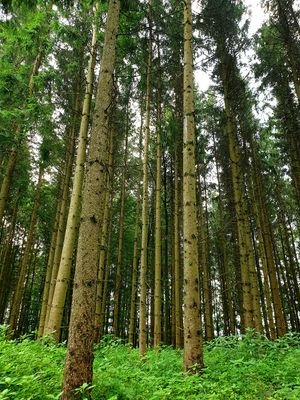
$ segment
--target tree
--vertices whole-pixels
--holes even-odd
[[[113,76],[116,50],[116,38],[119,18],[120,4],[119,0],[111,0],[109,4],[105,33],[105,37],[93,120],[87,172],[83,193],[80,229],[79,234],[71,313],[67,353],[64,377],[62,399],[67,400],[81,397],[73,392],[83,384],[92,382],[92,377],[94,329],[98,263],[98,248],[100,229],[102,225],[105,197],[105,182],[107,166],[109,113],[112,102]]]
[[[196,220],[196,185],[195,162],[195,134],[194,115],[193,92],[193,70],[192,65],[193,61],[192,46],[192,18],[191,1],[187,0],[184,5],[184,65],[183,102],[184,123],[183,134],[183,237],[184,259],[184,370],[195,373],[200,371],[203,367],[203,357],[200,315],[199,281],[198,262],[198,250]]]

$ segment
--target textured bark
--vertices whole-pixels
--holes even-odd
[[[40,200],[41,188],[43,180],[43,174],[44,172],[42,167],[40,167],[38,181],[36,186],[33,206],[28,234],[23,257],[21,262],[20,269],[18,275],[18,279],[15,291],[13,298],[12,305],[10,312],[9,321],[9,336],[14,337],[17,330],[20,311],[26,280],[26,275],[30,258],[32,247],[34,243],[34,239],[36,227],[38,209],[40,204]]]
[[[186,0],[184,4],[184,64],[183,109],[184,117],[183,140],[183,234],[184,266],[184,370],[195,373],[200,372],[203,367],[203,360],[202,337],[200,315],[199,274],[198,267],[198,252],[196,218],[196,187],[195,164],[195,133],[194,110],[193,85],[193,70],[192,39],[192,19],[191,0]]]
[[[81,219],[78,242],[77,257],[74,280],[72,304],[69,331],[68,345],[64,375],[62,400],[71,400],[82,397],[81,393],[77,395],[74,391],[85,383],[91,384],[93,371],[93,357],[94,329],[97,285],[98,259],[98,247],[103,219],[105,196],[105,181],[108,165],[108,141],[109,131],[108,127],[110,108],[112,103],[113,75],[116,52],[116,39],[120,9],[120,0],[111,0],[109,4],[106,25],[102,59],[99,77],[92,128],[88,163],[82,201]],[[87,388],[85,396],[90,397],[89,392]]]
[[[127,174],[128,145],[129,114],[127,109],[126,125],[124,149],[124,166],[122,176],[121,189],[120,206],[119,229],[118,243],[118,247],[115,278],[114,299],[113,326],[113,332],[115,336],[119,337],[119,312],[120,308],[121,296],[122,270],[121,272],[122,267],[123,247],[124,229],[125,207],[125,194]]]
[[[148,153],[150,129],[150,106],[151,82],[150,80],[152,68],[152,47],[151,18],[149,15],[150,32],[148,42],[148,55],[147,72],[146,95],[146,112],[144,128],[144,142],[143,149],[144,147],[143,162],[143,183],[142,206],[142,227],[141,250],[140,288],[139,321],[139,352],[141,356],[145,356],[147,345],[147,334],[146,319],[147,311],[146,307],[147,285],[146,279],[147,277],[147,263],[148,227]],[[149,8],[151,8],[151,0],[149,2]]]
[[[46,328],[46,332],[49,333],[58,341],[60,336],[60,331],[68,287],[71,273],[72,257],[77,236],[78,227],[81,204],[81,196],[85,165],[87,136],[90,116],[91,101],[93,90],[94,72],[96,57],[96,51],[98,24],[98,15],[96,7],[95,14],[95,21],[93,27],[93,32],[92,36],[90,57],[88,67],[86,87],[84,96],[79,136],[79,140],[76,157],[75,171],[73,181],[73,185],[70,202],[62,250],[52,299]]]

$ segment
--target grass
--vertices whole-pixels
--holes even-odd
[[[93,398],[97,400],[157,400],[164,399],[191,400],[195,399],[206,400],[280,400],[300,400],[300,334],[291,334],[272,342],[261,336],[250,333],[242,337],[218,338],[205,346],[205,370],[201,376],[182,375],[182,352],[166,346],[159,351],[149,350],[144,360],[140,359],[138,351],[110,337],[106,337],[102,343],[96,347],[94,367]],[[17,341],[6,340],[4,334],[0,335],[0,400],[37,400],[58,399],[60,391],[66,347],[56,345],[47,340],[34,341],[27,337]]]

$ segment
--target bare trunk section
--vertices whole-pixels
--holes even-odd
[[[184,370],[192,373],[196,373],[201,371],[203,367],[203,359],[202,338],[200,314],[200,304],[198,258],[197,229],[196,222],[196,185],[195,162],[195,133],[194,110],[193,79],[192,27],[192,17],[191,0],[186,0],[184,4],[184,66],[183,103],[184,124],[183,133],[183,234],[184,266]]]
[[[67,353],[64,374],[62,400],[72,400],[82,397],[82,393],[76,393],[75,389],[86,383],[91,384],[93,372],[93,355],[94,331],[97,285],[98,259],[98,248],[103,218],[105,198],[105,181],[108,165],[109,116],[112,103],[113,75],[116,53],[116,39],[119,21],[120,5],[120,0],[111,0],[109,4],[106,25],[102,59],[99,77],[91,136],[88,165],[83,193],[80,228],[79,233],[71,312]],[[88,388],[85,394],[90,397]]]
[[[78,227],[81,204],[81,196],[84,173],[86,154],[86,146],[92,96],[93,90],[94,72],[96,57],[96,41],[98,26],[98,14],[96,7],[95,14],[95,20],[93,30],[90,57],[88,67],[86,88],[84,97],[81,121],[79,135],[79,140],[76,158],[76,163],[69,209],[60,261],[48,319],[45,332],[50,333],[58,342],[60,335],[60,331],[66,298],[71,272],[72,259]]]

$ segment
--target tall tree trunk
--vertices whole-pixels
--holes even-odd
[[[103,217],[105,197],[105,182],[108,159],[108,139],[109,133],[108,126],[110,110],[112,102],[113,75],[116,53],[116,39],[119,21],[120,5],[120,0],[111,0],[109,4],[106,25],[102,59],[93,120],[88,164],[83,194],[80,229],[79,233],[71,312],[67,353],[64,374],[62,400],[72,400],[81,398],[82,394],[76,393],[75,389],[86,383],[92,383],[94,330],[97,284],[98,260],[98,247]],[[88,388],[85,397],[90,397]]]
[[[147,288],[147,270],[148,236],[148,153],[150,130],[150,107],[151,81],[150,81],[152,69],[152,41],[151,20],[150,11],[149,14],[149,28],[148,51],[147,76],[146,91],[146,112],[144,130],[144,139],[143,170],[143,184],[142,207],[142,226],[141,249],[140,287],[139,322],[139,352],[141,356],[145,356],[147,345],[147,333],[146,320],[147,310],[146,306]],[[151,0],[149,0],[149,11],[151,8]]]
[[[140,184],[142,177],[143,172],[142,165],[142,140],[143,126],[142,109],[141,111],[141,124],[140,128],[139,151],[139,170],[138,174],[139,178],[138,182],[139,184],[137,189],[136,208],[135,222],[134,241],[132,268],[131,292],[130,303],[129,326],[128,341],[130,345],[134,345],[135,337],[136,311],[137,289],[138,267],[139,260],[138,253],[139,250],[140,216],[141,191]]]
[[[177,143],[174,154],[175,155],[174,166],[174,231],[173,229],[174,239],[173,241],[174,249],[174,302],[173,306],[175,311],[175,348],[182,348],[182,313],[181,294],[181,290],[182,286],[181,284],[180,261],[180,239],[179,216],[179,197],[180,199],[179,170],[180,166],[179,159],[179,144]]]
[[[196,187],[195,164],[195,132],[193,86],[193,65],[192,42],[192,17],[191,0],[186,0],[184,4],[184,62],[183,111],[184,117],[183,140],[183,238],[184,260],[184,370],[195,373],[200,372],[203,367],[203,359],[202,338],[200,314],[200,298],[199,287],[198,254],[196,216]]]
[[[78,147],[76,157],[76,163],[69,209],[64,238],[63,246],[51,305],[46,327],[46,332],[50,333],[58,342],[60,335],[60,330],[69,282],[71,273],[72,257],[77,235],[81,204],[81,196],[85,165],[87,136],[90,116],[91,101],[93,90],[94,72],[96,57],[96,51],[98,24],[98,14],[96,8],[95,13],[91,46],[91,52],[88,66],[87,79],[80,126]]]
[[[161,238],[162,238],[161,231],[161,74],[159,70],[159,85],[157,99],[157,120],[156,157],[156,187],[155,210],[155,263],[154,261],[155,268],[154,279],[155,277],[154,294],[154,347],[160,347],[162,338],[161,327],[162,289],[162,274],[161,257],[162,253]],[[158,67],[160,70],[160,49],[158,49]],[[159,44],[159,37],[158,42]]]

